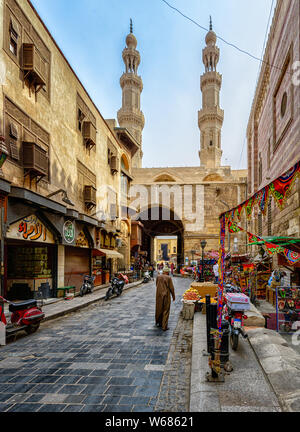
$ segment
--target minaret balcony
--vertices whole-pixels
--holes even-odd
[[[217,85],[220,90],[222,83],[222,75],[219,73],[215,71],[209,71],[205,73],[200,77],[200,83],[201,91],[203,91],[206,86],[209,85]]]
[[[120,79],[120,85],[123,90],[126,87],[134,87],[138,88],[141,93],[143,89],[143,85],[141,77],[137,75],[132,72],[128,72],[130,73],[123,73]]]
[[[215,122],[219,124],[219,126],[222,126],[224,118],[224,110],[223,110],[216,106],[217,107],[211,108],[204,108],[199,111],[198,112],[198,123],[199,127],[206,123]]]
[[[121,108],[117,113],[117,115],[118,121],[121,126],[125,124],[134,124],[142,129],[144,128],[145,121],[144,116],[142,112],[138,110],[134,110],[131,108],[128,110]]]

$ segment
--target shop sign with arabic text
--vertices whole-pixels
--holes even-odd
[[[45,226],[35,215],[32,215],[10,225],[6,235],[7,238],[21,240],[34,241],[46,243],[56,243],[52,234]]]

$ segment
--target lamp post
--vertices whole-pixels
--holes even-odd
[[[204,250],[207,244],[208,243],[204,240],[202,240],[200,244],[201,244],[202,252],[202,263],[201,278],[200,282],[204,282]]]

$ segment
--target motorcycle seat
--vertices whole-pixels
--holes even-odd
[[[37,305],[37,301],[34,299],[30,299],[32,300],[28,300],[16,303],[10,303],[9,306],[9,311],[12,312],[25,309],[28,309],[32,307],[36,307]]]

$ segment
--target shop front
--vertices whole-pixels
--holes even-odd
[[[77,292],[79,292],[85,275],[91,275],[91,268],[93,241],[86,226],[77,222],[71,221],[66,221],[64,227],[64,240],[70,243],[69,245],[65,244],[64,249],[64,286],[75,286]]]
[[[117,234],[102,227],[102,229],[96,229],[96,246],[92,252],[92,274],[96,277],[95,282],[95,286],[103,284],[107,284],[110,282],[112,275],[118,271],[118,260],[124,259],[124,256],[115,250],[116,246],[116,238]]]
[[[55,296],[56,280],[57,247],[54,235],[36,214],[31,214],[9,225],[6,234],[4,248],[5,263],[4,284],[4,295],[10,300],[22,300],[31,298],[46,297],[51,297]]]

